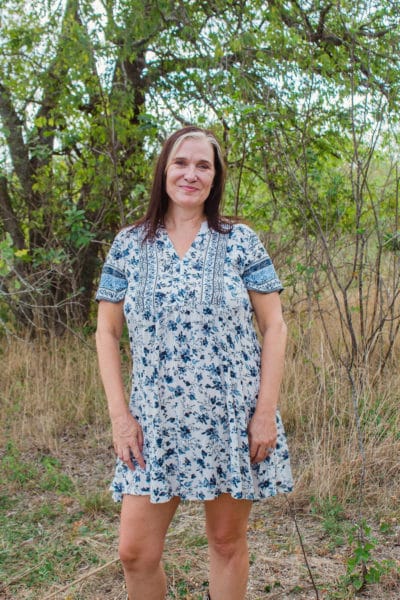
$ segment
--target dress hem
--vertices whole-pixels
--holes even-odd
[[[168,502],[174,498],[180,498],[181,501],[186,502],[198,502],[211,501],[216,499],[223,494],[229,494],[234,500],[248,500],[253,502],[257,502],[263,500],[282,494],[287,494],[293,492],[293,486],[288,486],[287,489],[279,488],[264,494],[259,494],[251,496],[241,496],[228,491],[221,491],[211,496],[204,497],[192,496],[183,496],[178,494],[163,498],[155,501],[151,499],[151,493],[147,493],[139,494],[131,492],[112,492],[112,498],[116,503],[120,503],[124,495],[141,496],[149,496],[151,504],[162,504]]]

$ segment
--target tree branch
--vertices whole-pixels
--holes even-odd
[[[0,215],[3,221],[4,228],[11,236],[14,244],[17,249],[21,249],[25,247],[25,241],[24,236],[12,207],[8,189],[7,180],[5,176],[0,174]]]
[[[29,159],[29,154],[27,145],[24,141],[22,133],[23,128],[23,124],[14,106],[10,91],[4,84],[0,82],[0,115],[4,125],[4,133],[16,174],[23,190],[24,196],[29,202],[32,196],[32,170]]]

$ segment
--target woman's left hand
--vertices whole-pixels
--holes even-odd
[[[276,447],[277,439],[277,434],[276,417],[275,413],[257,412],[256,410],[248,426],[248,432],[251,463],[259,463],[266,459]]]

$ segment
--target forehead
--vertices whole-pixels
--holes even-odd
[[[170,160],[178,156],[187,157],[193,157],[199,159],[204,159],[213,162],[214,156],[214,151],[213,146],[209,140],[206,137],[202,138],[192,138],[188,137],[181,141],[171,153]]]

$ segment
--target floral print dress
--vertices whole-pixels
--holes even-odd
[[[222,493],[229,493],[233,498],[256,500],[293,489],[287,444],[280,416],[277,411],[278,443],[273,453],[258,465],[250,462],[247,426],[256,406],[260,373],[260,346],[253,323],[253,312],[247,290],[255,290],[266,293],[281,291],[282,287],[269,256],[257,236],[246,224],[235,224],[229,233],[217,233],[204,222],[186,255],[180,260],[164,228],[160,228],[154,240],[143,242],[143,226],[126,228],[116,236],[104,265],[96,299],[114,302],[124,301],[124,311],[129,334],[133,368],[130,410],[143,428],[145,469],[138,467],[132,472],[119,458],[111,487],[115,501],[121,500],[123,494],[150,495],[151,502],[162,503],[177,495],[184,500],[212,500]]]

